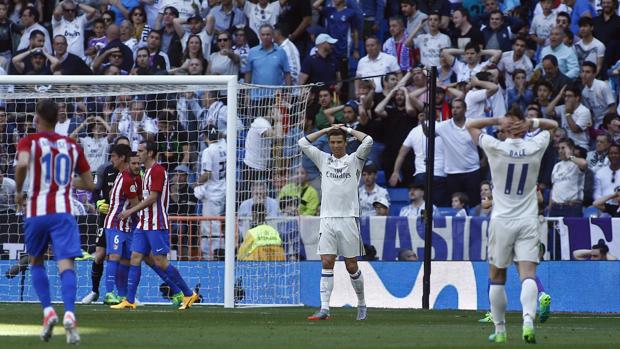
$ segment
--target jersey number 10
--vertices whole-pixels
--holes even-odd
[[[528,168],[528,164],[522,164],[521,167],[521,175],[520,175],[517,187],[516,195],[523,195],[525,185],[527,178]],[[516,164],[508,164],[507,175],[505,185],[504,194],[509,195],[511,194],[514,174],[515,170]]]
[[[45,169],[45,184],[51,184],[52,180],[59,186],[64,186],[68,184],[70,180],[70,169],[71,160],[67,154],[61,153],[56,154],[54,157],[52,153],[48,153],[41,157],[41,164]]]

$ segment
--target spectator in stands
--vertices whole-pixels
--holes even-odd
[[[14,213],[16,209],[15,206],[14,199],[16,191],[16,184],[14,180],[6,176],[6,170],[3,165],[0,169],[0,213],[4,215]]]
[[[134,53],[139,45],[137,39],[133,36],[135,31],[132,23],[128,20],[123,20],[119,26],[120,37],[120,41],[126,46]],[[146,43],[140,43],[140,46],[143,47]],[[148,38],[148,33],[147,36]]]
[[[590,61],[596,65],[597,69],[595,76],[599,76],[600,70],[603,66],[605,54],[605,46],[603,43],[593,36],[594,23],[591,17],[584,17],[579,20],[579,35],[581,39],[574,46],[580,67],[586,61]]]
[[[44,48],[44,41],[45,37],[42,31],[36,30],[30,33],[30,38],[28,42],[28,47],[18,50],[12,58],[8,73],[14,75],[18,74],[22,74],[24,70],[30,69],[32,64],[31,61],[31,57],[29,56],[29,52],[35,49],[40,48],[40,49]],[[17,56],[24,53],[26,53],[22,60],[25,66],[21,71],[17,71],[15,66],[12,61]]]
[[[51,20],[54,35],[64,35],[68,43],[68,47],[67,51],[74,54],[79,57],[84,57],[85,28],[88,24],[96,15],[96,9],[85,4],[77,4],[71,0],[63,0],[58,3],[54,11],[52,21]],[[85,13],[77,16],[78,7]]]
[[[81,58],[67,51],[67,42],[65,37],[61,35],[58,35],[53,38],[54,56],[59,60],[59,65],[55,73],[63,75],[90,75],[93,73]]]
[[[58,120],[55,126],[55,132],[61,135],[68,136],[73,133],[75,129],[79,126],[80,122],[74,113],[75,104],[69,103],[62,100],[56,102],[58,107]]]
[[[159,131],[156,138],[157,143],[160,147],[159,152],[162,156],[162,163],[169,169],[175,168],[179,165],[190,165],[190,145],[188,142],[188,136],[187,131],[180,126],[176,114],[176,110],[170,109],[163,109],[158,116],[158,127]]]
[[[416,253],[411,249],[401,249],[399,252],[398,257],[398,261],[418,261],[418,257]]]
[[[51,75],[53,71],[57,69],[60,63],[58,59],[46,52],[44,48],[36,48],[20,53],[12,58],[12,62],[16,73],[23,75]],[[30,65],[24,61],[29,60]]]
[[[472,216],[490,216],[490,211],[489,200],[492,206],[492,185],[490,181],[486,180],[482,180],[480,184],[480,190],[481,204],[477,205],[471,209]],[[484,198],[487,198],[486,202]]]
[[[106,35],[105,22],[100,18],[96,18],[92,23],[92,29],[87,39],[87,45],[85,49],[85,55],[84,59],[86,63],[90,65],[100,50],[104,48],[108,44],[108,39]],[[55,52],[57,47],[54,47]]]
[[[432,66],[440,67],[440,58],[442,49],[449,48],[451,47],[451,42],[450,37],[440,31],[440,13],[430,13],[427,20],[428,33],[418,34],[413,40],[413,45],[420,50],[420,63],[428,68]],[[412,0],[406,0],[406,2],[416,3]],[[421,28],[422,22],[420,22],[417,28]],[[413,34],[409,31],[410,37]],[[419,10],[415,13],[421,13]],[[406,6],[403,1],[403,6]]]
[[[239,55],[234,52],[232,48],[232,36],[227,32],[221,32],[217,38],[219,51],[212,53],[209,57],[209,65],[207,69],[207,74],[214,75],[239,75],[240,59]]]
[[[608,113],[615,113],[617,104],[616,99],[613,94],[607,83],[595,78],[597,69],[595,64],[589,61],[585,61],[582,65],[581,70],[581,81],[583,85],[582,95],[584,105],[592,111],[593,123],[596,128],[599,128],[603,121],[604,116]]]
[[[449,196],[456,192],[464,192],[470,200],[470,205],[477,205],[480,200],[479,194],[480,174],[480,162],[477,149],[473,143],[465,127],[466,119],[465,114],[467,106],[462,99],[456,99],[452,101],[452,111],[453,115],[452,119],[441,122],[437,127],[436,131],[438,135],[442,140],[444,145],[445,165],[445,171],[447,175],[447,184],[446,189]]]
[[[107,10],[102,12],[102,17],[101,17],[105,24],[106,28],[106,30],[108,26],[115,23],[116,19],[116,15],[113,11],[109,10]]]
[[[120,29],[117,25],[111,24],[106,28],[106,33],[108,44],[104,48],[100,50],[98,58],[107,52],[106,51],[116,48],[118,49],[122,56],[122,61],[121,62],[120,69],[129,72],[133,66],[133,54],[132,50],[121,41],[121,34]],[[107,61],[104,57],[99,64],[112,63]],[[94,66],[95,63],[93,61],[93,71],[98,71]]]
[[[454,210],[455,214],[453,215],[456,217],[466,217],[468,216],[466,208],[468,204],[468,198],[466,194],[461,192],[456,192],[452,194],[451,199],[451,206]]]
[[[48,52],[52,52],[51,41],[47,29],[39,23],[40,19],[40,15],[38,10],[33,7],[23,7],[21,10],[20,19],[20,23],[24,28],[21,38],[17,47],[18,52],[32,46],[30,42],[32,38],[31,36],[34,31],[40,31],[44,36],[43,43],[40,47],[45,47]]]
[[[482,70],[486,70],[489,65],[498,63],[502,53],[500,50],[480,50],[480,45],[473,43],[467,43],[464,50],[460,49],[450,48],[442,50],[441,55],[446,59],[448,64],[452,66],[453,71],[456,73],[458,82],[467,81],[474,75]],[[455,55],[465,55],[463,62],[456,59]],[[481,56],[491,56],[486,62],[481,62]]]
[[[418,10],[417,1],[415,0],[400,0],[400,5],[401,11],[406,21],[406,31],[411,38],[413,34],[414,38],[426,32],[426,31],[423,27],[427,19],[429,22],[428,26],[430,30],[430,18],[431,13],[427,14],[423,12]],[[439,23],[441,19],[439,13],[436,13],[437,17],[436,28],[439,29]],[[417,30],[418,26],[423,28],[421,30]]]
[[[129,72],[123,69],[123,59],[124,61],[123,53],[119,47],[115,47],[110,49],[103,52],[103,53],[96,57],[93,63],[93,68],[96,73],[103,74],[104,70],[108,68],[109,66],[113,66],[119,69],[120,75],[128,75]],[[102,63],[106,61],[108,63]]]
[[[2,67],[5,71],[8,70],[8,64],[10,61],[14,52],[14,45],[13,43],[18,41],[19,33],[19,28],[8,16],[8,5],[4,2],[0,2],[0,57],[4,58],[4,65],[0,67]]]
[[[581,102],[581,92],[578,87],[570,86],[562,89],[565,104],[555,107],[562,96],[558,95],[548,106],[546,115],[554,118],[560,122],[561,127],[567,130],[568,137],[573,141],[575,145],[588,149],[590,140],[589,129],[592,125],[592,117],[589,109],[584,106]]]
[[[463,8],[458,8],[453,12],[452,19],[454,27],[450,35],[452,42],[452,46],[458,49],[465,50],[468,43],[471,43],[479,47],[484,45],[484,39],[482,34],[478,28],[470,23],[470,18],[469,11]]]
[[[557,65],[560,71],[570,79],[574,79],[578,77],[579,73],[579,64],[574,50],[563,43],[564,37],[565,35],[562,29],[556,26],[551,31],[549,39],[549,45],[541,49],[541,57],[545,57],[548,55],[554,55],[558,63]]]
[[[572,79],[567,76],[559,69],[557,57],[551,54],[549,54],[543,57],[542,64],[542,68],[544,72],[544,79],[551,83],[552,89],[550,97],[555,98],[560,92],[563,87],[572,83]]]
[[[183,46],[180,39],[184,36],[184,29],[181,25],[181,20],[179,17],[179,12],[174,6],[166,6],[163,11],[163,15],[161,18],[161,22],[156,22],[154,29],[159,30],[161,34],[160,50],[168,56],[170,67],[179,67],[183,62]]]
[[[560,9],[558,8],[560,7],[556,8],[554,12],[556,13],[556,20],[555,25],[561,28],[566,32],[569,31],[572,33],[572,31],[570,31],[570,20],[571,22],[570,16],[567,12],[563,11],[558,12],[557,9]]]
[[[170,63],[168,55],[164,52],[161,51],[161,45],[162,35],[160,31],[155,30],[151,30],[148,36],[147,43],[147,47],[149,51],[149,60],[151,68],[158,72],[162,72],[170,70]]]
[[[246,0],[235,0],[237,5],[243,12],[248,19],[248,25],[258,36],[260,26],[264,24],[269,24],[273,27],[275,27],[277,22],[278,17],[281,11],[281,5],[286,3],[286,0],[280,0],[269,3],[269,0],[259,0],[256,4]]]
[[[113,21],[116,25],[120,25],[123,19],[129,18],[129,9],[130,9],[140,4],[140,0],[106,0],[109,4],[108,11],[113,14]]]
[[[606,70],[616,62],[620,56],[616,47],[618,44],[618,39],[617,35],[620,31],[620,18],[617,14],[617,0],[602,0],[600,4],[602,9],[599,16],[595,17],[593,20],[593,34],[595,38],[601,41],[606,48],[607,53],[602,70],[602,78],[605,77]]]
[[[531,88],[528,88],[526,79],[527,79],[526,72],[522,69],[518,68],[513,71],[512,76],[510,80],[513,86],[506,91],[507,97],[507,105],[510,109],[515,103],[521,110],[527,110],[527,106],[534,101],[534,96]]]
[[[87,130],[85,137],[79,137],[79,142],[83,149],[87,160],[91,168],[92,169],[96,169],[105,164],[107,160],[109,144],[112,137],[111,129],[107,122],[104,119],[97,115],[92,115],[88,117],[69,135],[72,139],[77,140],[79,135],[85,127]]]
[[[285,51],[288,61],[290,71],[291,79],[291,85],[299,85],[299,80],[301,64],[300,61],[300,55],[298,50],[296,46],[288,39],[289,33],[286,26],[278,25],[274,28],[273,37],[274,41],[281,49]],[[245,4],[249,3],[247,0]]]
[[[166,0],[159,3],[160,7],[160,15],[164,14],[166,7],[173,7],[177,10],[178,14],[178,18],[183,22],[187,21],[190,17],[197,14],[199,10],[200,6],[200,0]],[[145,1],[139,0],[143,3]]]
[[[614,256],[609,253],[609,248],[606,243],[604,239],[599,239],[598,243],[592,246],[592,250],[584,249],[580,249],[573,251],[573,257],[577,260],[618,260],[618,257]]]
[[[447,31],[450,23],[451,9],[451,5],[449,0],[421,0],[417,1],[418,9],[424,13],[429,14],[433,12],[437,12],[441,15],[440,28],[442,30]]]
[[[372,203],[374,210],[375,214],[372,216],[388,216],[389,214],[390,201],[383,197],[378,197],[378,198],[374,200],[373,205]]]
[[[282,25],[286,25],[291,33],[290,38],[293,43],[297,46],[301,57],[306,57],[310,50],[312,41],[310,41],[309,36],[306,30],[312,24],[312,9],[310,1],[289,0],[284,3],[281,3],[281,12],[277,22]]]
[[[490,73],[485,71],[486,72],[479,72],[472,76],[469,83],[470,89],[466,94],[464,100],[467,107],[465,117],[471,119],[504,115],[505,113],[505,103],[502,107],[504,112],[495,109],[491,99],[499,90],[499,86],[490,81],[491,78]]]
[[[400,67],[395,57],[382,52],[380,52],[380,44],[378,38],[374,37],[370,37],[366,39],[365,46],[367,55],[361,58],[358,63],[356,75],[357,78],[368,77],[372,76],[375,86],[375,92],[378,93],[382,92],[381,77],[376,75],[384,75],[390,73],[397,73],[398,78],[401,78]],[[359,78],[355,82],[355,89],[358,90]]]
[[[550,197],[550,202],[549,217],[581,217],[583,208],[584,172],[588,168],[586,160],[573,155],[575,146],[574,142],[570,139],[564,139],[559,142],[558,151],[560,160],[554,167],[552,173],[552,185]]]
[[[388,131],[390,136],[384,140],[385,148],[382,154],[382,162],[380,167],[384,169],[387,178],[391,178],[391,172],[394,166],[400,148],[409,133],[418,123],[417,114],[408,95],[405,87],[397,87],[390,90],[389,94],[375,107],[375,115],[380,119],[380,123],[384,130]]]
[[[406,46],[407,37],[402,17],[393,17],[389,19],[389,30],[391,37],[387,39],[383,45],[383,52],[395,56],[402,72],[406,72],[411,69],[413,62],[413,53],[410,47]]]
[[[202,42],[200,36],[192,34],[188,39],[187,44],[183,52],[182,62],[183,62],[182,66],[187,66],[193,58],[201,61],[201,65],[204,69],[200,75],[204,75],[209,63],[205,58],[203,52],[203,47]],[[231,64],[231,65],[234,70],[234,64]],[[236,71],[233,75],[237,75]]]
[[[551,101],[551,97],[553,93],[553,87],[551,83],[545,79],[538,81],[534,88],[535,92],[535,96],[534,103],[540,106],[540,110],[543,115],[547,113],[547,108]]]
[[[344,123],[344,115],[341,109],[339,110],[333,110],[337,105],[333,102],[332,93],[327,86],[322,86],[319,90],[318,95],[320,108],[318,112],[314,117],[317,130],[320,130],[328,127],[335,123],[337,124]],[[332,109],[328,116],[327,112],[325,111],[329,109]]]
[[[538,3],[542,6],[542,13],[535,15],[534,16],[531,22],[529,32],[531,40],[535,41],[538,46],[538,52],[548,44],[552,29],[556,23],[556,12],[552,11],[553,0],[542,0]]]
[[[610,147],[608,152],[609,166],[600,168],[595,174],[594,191],[594,197],[595,201],[605,196],[618,192],[620,189],[620,145],[616,144],[612,144]]]
[[[249,227],[252,214],[252,207],[257,204],[261,204],[265,205],[266,213],[267,218],[277,217],[280,216],[279,205],[277,200],[267,196],[267,187],[265,182],[255,181],[250,188],[251,190],[250,197],[246,200],[242,201],[237,212],[239,221],[239,231],[243,236]]]
[[[309,184],[307,173],[303,166],[298,166],[295,170],[296,172],[289,182],[282,187],[278,194],[278,198],[281,202],[286,201],[285,198],[293,198],[297,203],[293,216],[317,216],[320,203],[319,193]],[[283,214],[286,210],[282,210]]]
[[[341,85],[341,76],[337,66],[337,62],[333,50],[333,45],[338,41],[327,34],[319,34],[315,41],[316,53],[305,58],[301,67],[299,83],[301,85],[320,82],[330,86],[334,86],[335,90],[339,92]]]
[[[183,216],[194,214],[195,210],[195,198],[189,186],[188,179],[191,171],[187,165],[182,164],[177,166],[176,166],[170,182],[169,195],[169,204],[168,211],[170,215]]]
[[[232,32],[235,27],[244,27],[246,22],[246,17],[242,10],[233,5],[233,0],[221,0],[219,5],[214,6],[210,11],[206,19],[206,23],[207,31],[216,35],[224,31]]]
[[[604,133],[597,135],[596,140],[595,149],[587,153],[588,168],[592,170],[593,172],[597,172],[599,168],[605,167],[609,165],[608,152],[611,145],[613,141],[609,133]]]
[[[136,55],[135,64],[133,68],[130,73],[132,75],[152,75],[156,73],[156,70],[151,67],[149,63],[149,51],[147,47],[142,47],[136,50]]]
[[[592,205],[611,217],[616,218],[620,217],[620,190],[617,190],[609,194],[604,195],[595,200]]]
[[[135,40],[137,44],[143,45],[147,43],[148,34],[152,28],[148,24],[147,15],[146,10],[142,5],[131,8],[127,15],[127,20],[129,20],[132,25],[133,29],[132,36]]]
[[[489,21],[489,25],[482,30],[482,33],[484,41],[484,49],[498,49],[502,51],[509,51],[512,45],[512,33],[509,26],[505,25],[503,15],[500,10],[495,10],[490,13]]]
[[[202,44],[202,51],[206,60],[212,54],[211,50],[213,39],[213,31],[207,31],[203,20],[201,16],[195,15],[188,18],[187,22],[189,26],[189,31],[185,31],[181,38],[181,42],[183,50],[185,50],[190,35],[197,35],[200,37]],[[228,32],[229,34],[233,32]]]
[[[512,51],[504,52],[497,66],[501,76],[502,76],[507,90],[513,88],[514,86],[513,74],[516,69],[522,69],[525,73],[525,78],[526,80],[530,78],[533,71],[533,66],[529,57],[525,54],[526,52],[527,42],[525,38],[518,36],[515,40],[512,46]],[[508,106],[510,106],[509,102]]]
[[[620,116],[616,113],[609,113],[605,115],[601,129],[609,133],[614,143],[620,142]]]
[[[377,173],[377,166],[371,163],[366,165],[365,165],[362,171],[362,186],[359,187],[359,195],[361,216],[374,216],[376,213],[374,206],[375,201],[382,199],[387,200],[389,208],[389,194],[386,189],[380,186],[376,183]]]
[[[394,168],[389,179],[389,184],[394,187],[399,183],[407,183],[407,171],[404,172],[405,176],[401,175],[401,169],[409,167],[405,162],[409,151],[413,150],[415,174],[412,182],[419,185],[425,185],[426,181],[426,150],[427,152],[425,131],[422,129],[427,127],[426,116],[423,112],[418,115],[419,124],[411,130],[402,145],[394,164]],[[444,148],[442,139],[436,136],[435,141],[434,168],[433,183],[433,204],[440,206],[444,206],[448,205],[447,195],[445,191],[446,185],[446,175],[444,171]]]
[[[410,204],[401,208],[399,216],[403,217],[407,217],[414,218],[420,217],[424,214],[425,206],[424,195],[425,189],[424,185],[416,184],[412,184],[409,188],[409,196]],[[433,204],[433,216],[440,216],[439,211]]]

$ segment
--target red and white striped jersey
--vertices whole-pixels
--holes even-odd
[[[149,169],[146,172],[143,179],[142,190],[143,200],[150,196],[151,191],[159,193],[157,200],[150,206],[140,211],[139,216],[139,220],[137,228],[143,230],[159,230],[168,229],[168,219],[167,210],[169,198],[168,175],[164,167],[160,164],[156,163]]]
[[[81,174],[91,170],[81,148],[71,138],[52,132],[40,132],[26,136],[19,141],[17,148],[18,153],[27,151],[30,155],[28,171],[29,175],[28,197],[26,209],[26,218],[58,213],[73,213],[72,203],[70,198],[72,177],[75,172]]]
[[[131,217],[124,220],[119,220],[117,216],[129,207],[129,200],[138,197],[138,187],[129,170],[125,170],[118,174],[116,178],[111,191],[109,200],[110,204],[109,211],[105,218],[104,225],[105,229],[116,229],[123,232],[131,232],[132,228]]]

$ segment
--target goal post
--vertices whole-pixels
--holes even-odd
[[[204,302],[210,304],[222,304],[227,308],[243,305],[285,305],[300,304],[298,252],[296,257],[266,261],[256,260],[238,260],[237,254],[252,217],[241,217],[237,212],[244,199],[252,198],[251,189],[256,182],[268,186],[267,200],[279,200],[275,184],[270,184],[277,174],[284,172],[289,180],[301,162],[301,152],[291,144],[303,131],[306,105],[310,86],[256,86],[239,84],[236,76],[189,76],[185,75],[165,76],[6,76],[0,76],[0,105],[16,103],[33,106],[39,98],[50,98],[77,105],[90,98],[98,98],[106,102],[128,95],[128,101],[135,101],[144,96],[145,111],[157,116],[165,109],[178,108],[185,94],[204,95],[210,92],[226,109],[225,139],[226,143],[225,184],[225,203],[224,222],[196,210],[195,215],[185,223],[171,219],[171,224],[189,227],[190,234],[184,237],[183,228],[176,237],[171,227],[171,239],[178,247],[176,264],[190,285],[201,284],[205,291]],[[271,148],[266,177],[257,176],[251,168],[249,176],[241,156],[249,145],[248,134],[252,133],[253,121],[263,115],[273,123],[273,132],[264,136]],[[177,158],[168,170],[170,179],[175,177],[171,172],[185,165],[190,170],[185,184],[172,181],[171,185],[197,186],[197,179],[200,175],[201,152],[207,147],[203,143],[203,125],[194,111],[197,122],[188,124],[187,133],[193,134],[187,150],[176,149]],[[203,252],[204,224],[222,228],[218,243],[223,247],[223,261],[214,259]],[[143,293],[146,304],[163,302],[154,290],[160,281],[148,274],[146,284],[139,289],[138,298]],[[84,261],[79,263],[78,300],[90,286],[90,273]],[[78,220],[88,226],[86,238],[82,235],[83,249],[93,253],[94,218]],[[0,275],[0,301],[15,301],[9,294],[16,291],[15,285],[7,282],[4,275]],[[298,217],[281,217],[266,217],[271,226],[279,227],[290,222],[298,221]],[[285,250],[299,249],[299,235],[281,240]],[[31,128],[29,115],[19,119],[25,129]],[[26,279],[24,301],[33,294]],[[203,116],[210,112],[203,104],[205,100],[199,100],[200,109]],[[194,206],[199,207],[210,199],[197,199]],[[16,115],[8,122],[17,122],[20,112],[6,111]],[[0,227],[0,247],[2,247],[4,227]],[[159,140],[162,131],[156,128],[154,137]],[[277,286],[263,285],[261,280],[272,282]],[[91,112],[84,112],[79,119],[86,119]],[[3,273],[8,262],[0,260]],[[140,138],[132,133],[130,143]],[[121,126],[116,126],[115,132],[121,135]],[[13,240],[23,242],[23,238],[7,237]],[[92,114],[99,115],[101,106]],[[246,297],[239,297],[240,288]],[[125,112],[131,117],[130,106]],[[209,285],[215,279],[219,285]],[[142,291],[145,285],[152,290]],[[156,94],[156,100],[147,99]],[[51,266],[48,273],[56,272]],[[51,283],[58,282],[52,276]],[[246,230],[240,231],[240,224]]]

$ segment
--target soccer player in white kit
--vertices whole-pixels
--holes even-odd
[[[537,307],[537,286],[535,281],[536,269],[539,259],[538,209],[537,201],[536,184],[542,157],[550,141],[550,131],[558,126],[556,121],[545,119],[525,119],[520,111],[513,109],[504,118],[492,118],[470,119],[466,125],[474,143],[480,146],[487,155],[494,185],[493,190],[494,205],[489,228],[488,256],[489,260],[489,276],[491,283],[489,290],[489,299],[496,332],[489,337],[490,341],[498,343],[506,342],[505,312],[507,305],[507,298],[505,290],[506,270],[516,260],[522,285],[520,298],[523,310],[523,339],[528,343],[535,343],[534,321]],[[509,135],[504,142],[482,132],[486,127],[500,125]],[[541,128],[542,132],[527,140],[522,138],[530,128],[534,129]]]
[[[359,228],[359,220],[360,210],[358,188],[362,171],[368,155],[372,147],[373,141],[371,137],[361,132],[340,124],[336,124],[329,127],[315,132],[299,140],[298,144],[302,150],[316,165],[321,173],[321,185],[322,199],[318,251],[322,261],[322,268],[320,286],[321,309],[307,319],[309,320],[330,320],[329,305],[330,298],[334,285],[334,266],[336,257],[340,255],[344,257],[346,268],[350,275],[352,285],[358,297],[358,307],[357,320],[366,320],[367,312],[364,295],[363,277],[357,263],[357,256],[365,254]],[[332,154],[325,153],[311,144],[325,134],[328,134],[328,143]],[[346,142],[347,134],[351,135],[361,142],[356,152],[350,154],[346,154]]]

